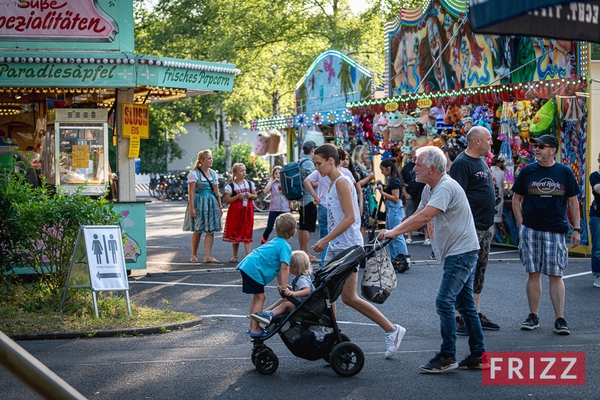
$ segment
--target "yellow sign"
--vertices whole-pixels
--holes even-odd
[[[122,136],[126,138],[137,134],[141,139],[149,139],[149,115],[148,106],[130,103],[123,103],[122,122]]]
[[[397,102],[393,102],[385,104],[385,110],[388,112],[392,112],[398,110],[399,106]]]
[[[432,100],[429,98],[424,98],[417,100],[417,107],[420,108],[430,108],[432,104]]]
[[[130,136],[129,152],[128,157],[131,158],[138,158],[139,156],[140,144],[140,136],[135,134],[134,134]]]
[[[89,146],[83,145],[72,145],[72,168],[89,168]]]

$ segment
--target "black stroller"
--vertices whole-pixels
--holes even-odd
[[[335,373],[343,377],[349,377],[358,374],[364,366],[364,354],[359,346],[351,342],[349,337],[340,332],[331,304],[340,296],[344,283],[362,261],[389,243],[386,239],[376,249],[371,246],[368,251],[358,245],[352,247],[339,254],[320,270],[316,272],[314,282],[315,290],[303,302],[294,297],[285,297],[296,306],[294,310],[286,314],[276,316],[266,330],[268,336],[253,339],[252,361],[259,373],[267,375],[272,374],[277,370],[279,363],[277,356],[264,342],[278,333],[287,347],[295,356],[309,360],[323,359],[330,364]]]

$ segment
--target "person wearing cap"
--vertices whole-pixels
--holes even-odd
[[[528,275],[526,290],[530,313],[520,328],[524,330],[532,330],[539,327],[538,309],[542,293],[541,274],[549,276],[549,292],[555,315],[554,331],[561,335],[569,335],[570,331],[564,316],[565,287],[562,277],[568,262],[568,250],[565,239],[570,229],[566,213],[568,206],[574,230],[571,235],[571,247],[579,246],[581,230],[579,206],[577,196],[580,191],[573,171],[565,165],[555,162],[554,158],[558,150],[559,144],[557,138],[551,135],[544,135],[538,138],[532,138],[536,162],[525,166],[518,175],[512,189],[514,193],[512,208],[519,231],[519,255]]]
[[[467,134],[467,148],[456,157],[450,168],[449,175],[458,182],[465,192],[467,197],[476,228],[480,250],[479,250],[473,286],[474,297],[475,303],[482,328],[486,330],[499,330],[499,325],[493,322],[480,312],[480,297],[483,287],[492,238],[492,228],[494,223],[495,207],[495,193],[492,173],[485,160],[490,151],[493,141],[488,129],[481,126],[473,126]],[[466,336],[468,332],[462,317],[456,311],[457,334]]]
[[[592,252],[591,263],[592,273],[594,274],[595,278],[593,286],[600,288],[600,153],[598,156],[599,169],[591,173],[589,177],[589,181],[591,186],[594,199],[590,208],[590,229],[592,241]]]
[[[317,206],[313,201],[313,197],[307,189],[303,191],[302,205],[299,211],[300,214],[298,238],[300,249],[308,255],[311,262],[318,262],[318,259],[309,252],[311,233],[315,232],[318,213]],[[301,181],[303,184],[305,180],[315,169],[315,165],[313,161],[314,151],[317,146],[315,142],[310,140],[303,143],[303,155],[298,161],[300,168]]]

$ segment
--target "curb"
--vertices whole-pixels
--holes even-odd
[[[191,321],[159,327],[139,328],[124,329],[116,330],[98,331],[91,333],[82,332],[62,333],[21,334],[12,335],[8,335],[13,341],[40,340],[56,340],[67,339],[116,337],[128,335],[129,336],[139,336],[163,333],[167,330],[179,330],[196,326],[204,323],[204,319],[201,318]]]

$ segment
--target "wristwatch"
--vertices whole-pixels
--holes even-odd
[[[580,235],[583,231],[583,228],[579,227],[580,228],[573,228],[573,231],[576,231],[580,233]]]

